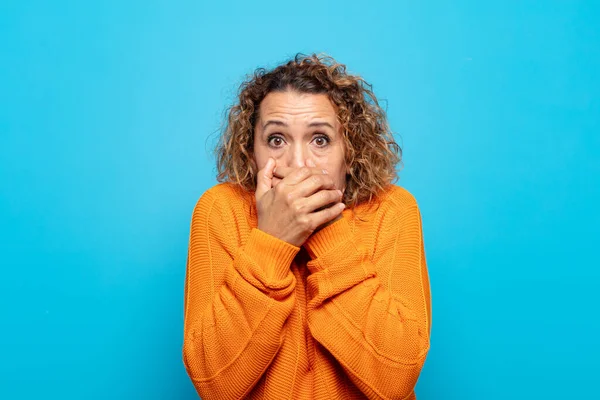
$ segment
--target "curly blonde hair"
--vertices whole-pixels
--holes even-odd
[[[256,187],[257,166],[254,161],[253,152],[255,125],[258,119],[261,101],[271,92],[296,91],[300,93],[326,94],[337,108],[337,116],[341,125],[345,149],[345,161],[350,171],[346,176],[346,188],[343,201],[350,209],[363,202],[369,202],[397,179],[396,164],[401,163],[402,150],[399,145],[395,142],[384,111],[380,106],[372,90],[372,86],[359,76],[346,73],[346,66],[337,62],[330,56],[323,54],[304,55],[299,52],[293,59],[270,70],[258,68],[240,85],[237,103],[228,109],[227,119],[214,152],[217,159],[218,181],[233,183],[248,191],[254,191]]]

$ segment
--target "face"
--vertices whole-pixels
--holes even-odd
[[[265,167],[269,157],[275,158],[277,166],[291,167],[298,168],[306,165],[308,159],[312,160],[317,167],[326,169],[334,181],[337,189],[345,190],[345,179],[347,171],[344,156],[344,144],[341,132],[341,125],[338,121],[335,107],[326,94],[309,94],[292,91],[269,93],[260,104],[259,116],[254,131],[254,158],[259,170]]]

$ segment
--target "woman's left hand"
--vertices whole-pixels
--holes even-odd
[[[290,167],[280,167],[278,166],[273,173],[272,187],[278,186],[276,185],[284,178],[298,168]],[[313,232],[313,234],[337,221],[344,216],[340,213],[337,217],[332,220],[325,223],[316,228]],[[308,167],[317,167],[310,160],[306,163]],[[322,207],[314,211],[318,211],[327,207]]]

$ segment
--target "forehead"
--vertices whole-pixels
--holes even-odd
[[[287,91],[283,92],[271,92],[264,98],[260,105],[260,118],[263,119],[269,117],[280,117],[290,119],[306,117],[317,118],[319,117],[331,119],[335,119],[336,115],[336,109],[334,105],[326,94],[299,93],[294,91]]]

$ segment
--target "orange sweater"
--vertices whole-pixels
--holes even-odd
[[[199,395],[206,399],[415,399],[414,388],[430,346],[431,311],[429,282],[425,258],[419,208],[413,196],[403,188],[392,184],[379,198],[379,207],[362,205],[343,211],[343,218],[315,233],[299,248],[258,229],[254,195],[228,183],[220,183],[207,190],[197,203],[192,216],[186,279],[183,358],[187,371]]]

